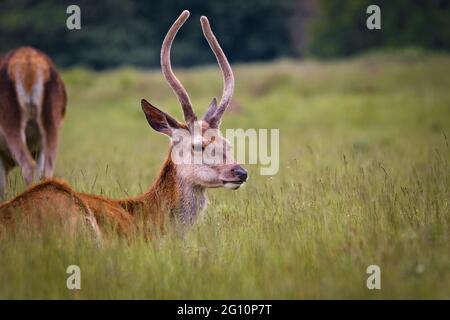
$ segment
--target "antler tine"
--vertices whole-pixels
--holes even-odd
[[[192,123],[197,120],[197,118],[193,110],[191,102],[188,94],[186,90],[178,79],[175,75],[172,70],[170,58],[170,53],[172,44],[175,37],[178,31],[188,18],[190,14],[188,10],[184,10],[178,18],[173,24],[169,30],[163,42],[161,50],[161,68],[165,78],[171,87],[178,99],[182,107],[184,115],[185,120],[188,125]]]
[[[233,94],[234,88],[234,78],[232,70],[230,65],[224,53],[211,29],[208,19],[204,15],[200,19],[201,24],[204,35],[216,57],[218,63],[222,72],[223,76],[224,85],[222,97],[219,105],[216,112],[208,119],[204,119],[210,122],[210,125],[217,127],[224,112],[228,106],[231,100]]]

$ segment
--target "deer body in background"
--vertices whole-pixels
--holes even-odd
[[[77,193],[64,183],[54,180],[48,180],[32,187],[12,200],[0,205],[0,220],[14,224],[14,210],[25,212],[34,207],[51,206],[57,211],[68,215],[68,221],[75,222],[84,217],[96,232],[100,233],[105,225],[112,223],[120,233],[126,233],[132,230],[138,216],[161,229],[168,216],[174,217],[186,226],[192,224],[199,212],[205,208],[206,203],[205,188],[224,187],[237,190],[247,179],[247,171],[235,162],[228,150],[228,141],[221,136],[219,129],[221,117],[229,104],[233,93],[234,83],[233,73],[227,59],[210,28],[207,18],[201,16],[201,23],[204,34],[216,57],[223,74],[224,86],[222,98],[219,104],[213,99],[209,108],[202,120],[198,120],[194,112],[187,92],[173,73],[170,60],[170,49],[176,34],[189,16],[189,11],[184,11],[170,28],[163,42],[161,53],[161,65],[163,74],[176,95],[183,109],[185,123],[181,123],[166,113],[155,107],[145,100],[141,100],[141,106],[149,124],[153,129],[170,137],[171,143],[168,155],[156,180],[149,191],[140,196],[121,200],[114,200],[90,194]],[[217,146],[214,157],[228,160],[220,163],[205,161],[201,163],[181,163],[173,160],[172,152],[178,145],[175,135],[178,130],[186,131],[189,136],[187,151],[192,152],[201,151],[207,147]],[[211,136],[204,135],[209,130],[215,134]]]
[[[23,177],[27,185],[31,184],[36,178],[47,178],[52,176],[54,168],[58,143],[58,132],[65,113],[66,101],[66,94],[64,85],[52,61],[43,53],[31,47],[21,47],[6,54],[0,61],[0,198],[4,196],[7,173],[11,169],[17,165],[21,167]]]

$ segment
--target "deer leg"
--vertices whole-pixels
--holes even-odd
[[[37,167],[37,175],[39,179],[46,178],[49,176],[45,176],[45,169],[47,154],[47,136],[46,131],[41,118],[41,115],[38,116],[37,122],[40,138],[40,148],[36,155]]]
[[[42,179],[44,175],[45,156],[45,154],[44,150],[40,150],[38,154],[37,161],[37,174],[40,179]]]
[[[53,176],[55,163],[56,161],[56,156],[58,144],[58,130],[54,126],[54,124],[50,124],[43,128],[45,129],[42,131],[43,139],[43,144],[40,156],[44,157],[43,158],[43,165],[42,178],[49,178]]]
[[[6,168],[3,161],[0,158],[0,201],[2,201],[4,199],[6,187],[6,177],[7,173]]]
[[[58,79],[52,79],[47,83],[46,92],[43,103],[41,116],[40,120],[41,126],[42,144],[42,148],[44,160],[43,177],[45,178],[49,178],[53,176],[57,153],[59,136],[58,134],[60,125],[64,116],[66,100],[65,99],[65,91],[62,82]]]
[[[25,132],[28,119],[26,109],[19,104],[14,90],[5,90],[2,91],[2,107],[0,117],[0,126],[2,130],[2,135],[7,148],[11,156],[14,160],[16,164],[20,166],[22,171],[22,175],[27,185],[32,184],[34,177],[36,164],[28,148],[26,138],[26,134]],[[1,81],[0,86],[4,83]]]
[[[32,156],[29,151],[26,143],[26,139],[25,134],[23,129],[21,133],[16,132],[12,132],[5,134],[5,139],[8,146],[10,152],[19,166],[21,167],[22,175],[26,184],[29,185],[35,180],[36,164]]]

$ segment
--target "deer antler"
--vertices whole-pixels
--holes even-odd
[[[170,52],[173,41],[178,31],[188,18],[190,14],[188,10],[184,10],[178,18],[173,24],[169,30],[163,42],[161,50],[161,66],[162,72],[168,83],[176,95],[182,107],[184,115],[185,120],[188,125],[192,124],[197,118],[193,110],[191,102],[188,93],[180,82],[175,75],[172,70],[170,58]]]
[[[222,72],[223,76],[224,85],[222,97],[219,105],[217,108],[214,99],[211,104],[210,108],[216,108],[215,112],[212,110],[208,110],[203,119],[209,123],[211,127],[216,128],[219,126],[221,117],[228,106],[231,100],[233,94],[234,88],[234,78],[232,70],[230,65],[225,55],[211,29],[208,19],[204,15],[200,19],[201,24],[204,35],[216,57],[218,63]]]

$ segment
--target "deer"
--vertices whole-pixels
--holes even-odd
[[[65,113],[67,100],[64,84],[53,63],[47,55],[40,51],[31,47],[21,47],[7,53],[0,61],[0,199],[4,198],[7,174],[15,165],[20,167],[25,183],[29,186],[32,182],[42,178],[49,178],[53,175],[58,145],[59,131]]]
[[[166,221],[177,220],[184,226],[191,226],[207,205],[206,189],[223,187],[236,190],[240,188],[248,178],[248,172],[233,159],[229,143],[220,133],[221,118],[230,103],[234,89],[234,77],[231,67],[210,26],[208,19],[203,15],[200,20],[203,33],[211,48],[222,72],[224,85],[222,96],[219,104],[214,97],[202,119],[198,119],[194,111],[189,95],[172,70],[170,56],[171,46],[178,31],[189,17],[189,12],[185,9],[171,26],[162,43],[160,58],[162,73],[178,99],[182,109],[185,122],[180,122],[145,99],[141,99],[141,107],[148,123],[154,130],[171,138],[169,152],[156,179],[148,191],[141,195],[122,199],[111,199],[101,196],[76,192],[66,182],[56,179],[49,179],[33,186],[13,199],[0,205],[0,221],[7,224],[14,224],[14,212],[26,212],[36,207],[49,206],[59,213],[63,212],[70,225],[74,226],[85,222],[97,237],[102,237],[106,229],[122,234],[128,234],[134,230],[137,223],[141,221],[163,231]],[[186,155],[199,151],[205,160],[200,163],[180,161],[175,161],[174,152],[181,144]],[[189,137],[182,142],[175,136],[181,131]],[[227,161],[205,161],[214,156],[214,160],[221,159]],[[214,154],[205,152],[205,149],[215,150]],[[110,230],[107,226],[114,226]]]

